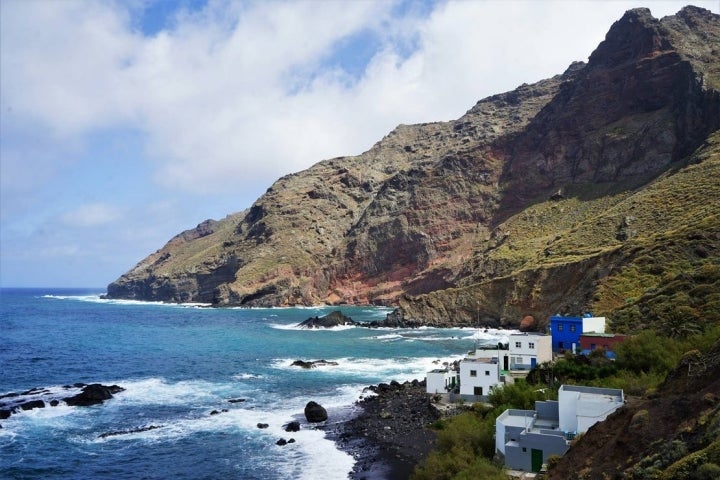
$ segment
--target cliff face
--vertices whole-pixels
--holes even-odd
[[[330,303],[371,303],[401,306],[396,318],[439,323],[516,324],[526,314],[541,319],[554,312],[617,308],[615,297],[624,295],[623,267],[632,265],[639,251],[671,237],[718,230],[718,138],[712,134],[720,127],[720,17],[700,8],[687,7],[676,15],[657,21],[646,8],[628,11],[612,28],[586,64],[573,64],[562,75],[482,100],[456,121],[398,127],[363,155],[325,160],[305,171],[281,178],[248,210],[217,222],[208,221],[178,236],[109,286],[109,297],[254,306]],[[689,241],[709,253],[695,264],[716,260],[715,237]]]

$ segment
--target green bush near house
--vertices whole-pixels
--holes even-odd
[[[522,409],[533,408],[536,400],[544,400],[554,395],[545,388],[539,388],[519,379],[515,384],[495,389],[489,397],[490,405],[475,404],[467,411],[453,417],[436,422],[433,426],[438,432],[438,450],[430,454],[421,465],[416,468],[412,478],[416,480],[470,479],[507,480],[502,467],[494,464],[492,460],[495,452],[495,420],[506,408],[518,408]]]

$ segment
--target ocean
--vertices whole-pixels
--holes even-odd
[[[382,320],[391,309],[375,307],[344,307],[241,309],[101,299],[103,289],[1,289],[0,294],[0,395],[39,387],[56,391],[78,382],[120,386],[126,389],[102,404],[88,407],[60,405],[20,412],[0,422],[0,479],[346,479],[354,463],[352,456],[338,449],[322,430],[307,423],[302,410],[311,399],[327,408],[330,424],[351,417],[367,385],[424,378],[425,372],[438,366],[438,362],[458,359],[476,343],[497,343],[507,332],[469,329],[371,329],[345,326],[326,330],[298,329],[298,322],[338,310],[358,321]],[[290,365],[295,360],[328,360],[337,363],[308,370]],[[288,434],[282,426],[295,419],[301,423],[301,431]],[[275,445],[279,438],[296,440],[283,446]]]

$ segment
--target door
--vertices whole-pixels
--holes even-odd
[[[508,369],[509,371],[509,360],[508,356],[504,356],[503,365],[503,369],[507,371]]]
[[[478,396],[482,396],[483,394],[483,388],[481,387],[475,386],[474,389],[474,395]]]
[[[531,368],[535,368],[537,363],[537,359],[534,357],[532,357],[530,362]]]
[[[531,468],[532,472],[540,472],[543,462],[543,451],[538,449],[531,449]]]

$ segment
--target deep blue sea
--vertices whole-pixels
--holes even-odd
[[[505,332],[480,332],[470,329],[374,329],[343,327],[326,330],[303,330],[295,326],[309,317],[326,314],[339,308],[216,309],[195,305],[177,305],[100,299],[103,290],[1,289],[0,294],[0,395],[41,387],[61,391],[61,386],[78,382],[116,384],[127,389],[99,406],[83,407],[58,406],[20,412],[0,422],[0,479],[345,479],[355,461],[304,419],[303,408],[312,399],[327,408],[331,423],[348,418],[366,386],[383,382],[419,379],[439,361],[458,359],[478,341],[496,342]],[[342,307],[343,313],[358,321],[383,320],[389,309],[370,307]],[[296,359],[335,361],[338,365],[306,370],[289,365]],[[150,426],[160,427],[146,431],[101,438],[103,433],[134,430]],[[302,430],[287,434],[282,426],[293,419],[301,422]],[[294,438],[296,442],[278,447],[276,440]],[[269,423],[268,429],[257,429],[258,423]],[[245,402],[227,402],[241,397]]]

